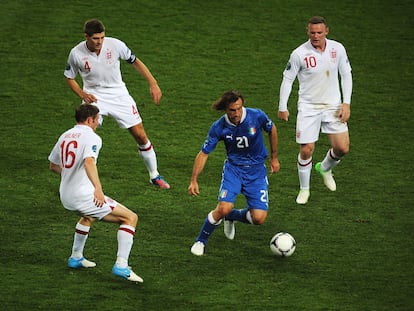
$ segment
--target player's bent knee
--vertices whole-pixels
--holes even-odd
[[[222,218],[226,216],[230,213],[233,208],[233,205],[231,204],[225,204],[222,203],[218,204],[214,212],[214,216],[220,216],[216,218]]]
[[[252,210],[251,213],[251,219],[253,224],[256,225],[260,225],[264,223],[267,217],[267,213],[266,211],[258,210]]]
[[[341,147],[336,150],[334,149],[333,151],[337,156],[342,158],[344,156],[349,153],[349,146],[343,146]]]
[[[262,215],[258,216],[252,216],[252,221],[254,225],[260,225],[264,223],[266,219],[266,215]]]
[[[138,220],[138,215],[134,212],[126,208],[122,214],[121,216],[120,214],[121,223],[128,225],[130,225],[136,227]]]
[[[129,221],[131,225],[136,226],[136,225],[138,222],[138,215],[135,213],[131,211],[129,215],[128,216],[128,223]]]
[[[92,217],[88,216],[82,216],[79,221],[79,223],[85,226],[89,226],[90,227],[93,223],[96,220]]]
[[[342,151],[343,153],[345,155],[349,153],[349,146],[348,145],[345,149],[344,147]]]
[[[305,160],[310,158],[313,154],[314,148],[314,144],[302,144],[300,148],[300,154],[302,159]]]
[[[252,221],[253,219],[253,224],[256,225],[262,225],[265,221],[266,217],[262,217],[264,218],[253,218]]]

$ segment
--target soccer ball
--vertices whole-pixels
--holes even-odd
[[[270,242],[270,248],[273,253],[278,256],[283,257],[288,257],[292,255],[294,253],[296,245],[296,242],[292,235],[286,232],[280,232],[273,236]]]

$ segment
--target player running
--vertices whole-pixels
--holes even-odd
[[[270,148],[270,172],[278,172],[280,167],[277,155],[277,144],[278,140],[276,127],[262,110],[244,107],[244,97],[237,91],[232,90],[224,93],[221,98],[212,105],[213,110],[225,111],[225,115],[213,123],[209,131],[208,136],[195,159],[190,183],[188,189],[189,194],[195,196],[199,195],[199,186],[197,180],[205,165],[209,155],[215,148],[219,141],[223,141],[227,152],[227,157],[224,163],[218,198],[218,203],[215,209],[208,214],[203,224],[194,244],[190,250],[195,256],[202,256],[209,237],[212,233],[224,219],[224,234],[229,239],[234,239],[235,233],[234,221],[259,225],[264,223],[267,216],[268,206],[268,182],[265,161],[268,155],[263,136],[263,131],[269,134]],[[246,199],[246,209],[233,209],[236,196],[242,193]]]
[[[120,127],[128,129],[138,145],[138,152],[142,157],[149,174],[151,183],[162,189],[169,189],[170,186],[159,173],[158,170],[156,154],[152,145],[146,134],[139,111],[134,100],[130,95],[122,79],[120,67],[120,59],[127,61],[148,81],[151,95],[155,104],[159,104],[162,94],[157,82],[145,64],[134,55],[124,42],[114,38],[105,37],[105,28],[101,21],[94,19],[86,22],[84,26],[84,30],[86,41],[81,42],[72,49],[69,55],[67,66],[64,72],[69,86],[75,94],[79,96],[84,103],[97,105],[101,115],[113,117]],[[83,78],[83,90],[75,79],[78,74]]]
[[[93,268],[97,264],[84,258],[83,251],[91,227],[95,220],[101,220],[107,222],[120,224],[117,234],[118,246],[117,258],[112,270],[115,275],[134,282],[143,282],[142,278],[135,274],[128,265],[128,261],[139,216],[127,208],[104,194],[97,170],[96,164],[102,144],[102,140],[95,132],[99,122],[99,109],[93,105],[82,105],[76,109],[75,117],[77,124],[72,128],[63,133],[59,138],[48,158],[50,162],[50,170],[61,176],[60,189],[60,198],[63,205],[66,209],[82,215],[76,226],[71,256],[68,260],[68,267],[73,268]]]
[[[294,50],[291,55],[283,74],[283,80],[280,87],[279,109],[278,117],[287,122],[289,114],[287,104],[294,80],[298,77],[299,87],[298,112],[296,126],[296,142],[301,145],[297,161],[297,165],[300,185],[300,190],[296,200],[297,204],[306,204],[310,196],[310,179],[312,167],[312,156],[320,131],[327,134],[331,146],[322,162],[317,163],[315,168],[322,176],[326,187],[332,191],[336,191],[336,184],[331,171],[349,151],[349,138],[347,122],[350,116],[350,107],[352,88],[352,79],[351,68],[346,51],[342,44],[326,38],[329,29],[324,18],[316,15],[310,19],[307,26],[307,32],[309,40]],[[339,85],[338,72],[341,77],[342,99]]]

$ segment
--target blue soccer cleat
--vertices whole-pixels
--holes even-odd
[[[68,260],[68,267],[75,269],[82,268],[91,268],[96,266],[96,263],[88,260],[83,257],[78,259],[71,257]]]

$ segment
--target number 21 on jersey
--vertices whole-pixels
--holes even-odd
[[[237,144],[237,148],[241,149],[246,148],[250,147],[249,146],[248,138],[245,136],[239,136],[241,137],[236,137]]]

